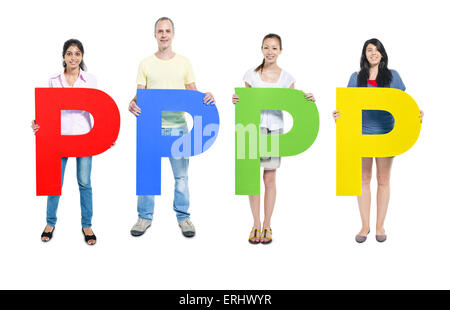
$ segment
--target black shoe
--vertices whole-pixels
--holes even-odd
[[[95,234],[90,235],[86,235],[83,228],[82,227],[82,232],[84,236],[85,242],[89,245],[95,245],[96,243],[97,242],[91,243],[89,243],[89,240],[95,240],[95,241],[97,240]]]
[[[43,242],[47,242],[51,240],[52,238],[53,233],[55,229],[55,228],[54,226],[51,232],[45,232],[45,228],[42,234],[41,235],[41,241]],[[44,237],[48,237],[48,240],[43,240],[42,238]]]

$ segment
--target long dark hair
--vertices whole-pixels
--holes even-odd
[[[81,51],[83,58],[79,65],[79,66],[82,70],[87,71],[87,68],[84,62],[84,49],[82,44],[79,40],[75,39],[69,39],[71,40],[67,40],[65,43],[64,42],[62,55],[64,59],[64,57],[69,47],[74,46],[75,46]],[[65,69],[67,65],[63,59],[63,66]]]
[[[367,80],[369,79],[369,75],[370,65],[367,59],[366,54],[366,49],[369,44],[375,45],[377,49],[381,54],[382,58],[378,66],[378,74],[376,79],[378,87],[389,87],[392,80],[392,74],[388,67],[388,57],[384,47],[382,43],[378,39],[374,38],[366,41],[363,47],[362,52],[360,63],[360,71],[358,75],[358,79],[357,84],[358,87],[367,87]]]
[[[271,38],[275,38],[279,41],[280,49],[281,51],[282,49],[282,41],[280,36],[276,34],[270,33],[263,38],[261,48],[263,48],[264,41],[267,39]],[[254,71],[256,72],[261,71],[261,73],[262,73],[265,62],[265,60],[264,58],[262,62]]]

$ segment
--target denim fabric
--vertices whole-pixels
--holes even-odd
[[[389,112],[380,110],[362,110],[362,135],[380,135],[388,133],[394,128],[395,122],[393,116]]]
[[[188,174],[189,158],[169,158],[171,165],[175,181],[173,209],[176,213],[177,220],[180,221],[190,217],[190,213],[188,212],[189,204]],[[139,195],[138,198],[137,208],[139,217],[151,221],[153,220],[154,206],[154,195]],[[178,128],[162,128],[162,135],[171,136],[180,136],[188,132],[187,127],[182,127]]]
[[[90,179],[92,162],[92,157],[76,157],[77,167],[77,178],[80,194],[81,215],[82,215],[81,223],[83,228],[87,228],[91,227],[91,223],[93,211],[92,204],[92,191]],[[56,215],[60,196],[48,196],[47,203],[47,224],[53,227],[55,226],[57,219]],[[61,159],[61,184],[63,184],[65,168],[67,163],[68,158],[66,157]]]
[[[362,110],[362,135],[376,135],[385,134],[389,132],[393,129],[395,122],[393,115],[386,111],[376,110]],[[400,90],[405,91],[406,88],[398,72],[394,70],[390,70],[392,74],[392,80],[388,88],[395,88]],[[358,75],[355,71],[351,76],[347,87],[357,87],[357,81]],[[373,86],[367,83],[367,87],[373,87]]]

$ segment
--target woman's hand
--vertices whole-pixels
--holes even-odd
[[[141,110],[137,105],[136,101],[134,99],[130,102],[128,110],[134,115],[137,117],[141,112]]]
[[[335,110],[334,112],[333,110],[333,117],[335,121],[336,123],[336,121],[341,115],[340,111],[339,110]]]
[[[206,94],[205,92],[205,97],[203,99],[204,103],[209,104],[215,104],[215,100],[213,95],[211,94],[213,93],[208,92]]]
[[[424,113],[421,109],[420,112],[420,117],[419,115],[420,119],[421,124],[423,120]]]
[[[305,97],[307,100],[311,100],[311,101],[315,102],[315,98],[313,94],[311,93],[307,93],[306,92]]]
[[[232,99],[232,103],[235,104],[238,102],[239,102],[239,96],[235,94],[233,94]]]
[[[40,128],[38,124],[35,123],[35,119],[34,121],[33,119],[31,127],[33,131],[34,134],[36,134],[36,133],[39,129]]]

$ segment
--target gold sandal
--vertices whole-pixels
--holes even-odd
[[[272,231],[270,227],[268,228],[270,229],[263,229],[263,232],[260,238],[260,242],[263,244],[268,244],[272,242]],[[268,241],[262,241],[262,239],[268,239]],[[270,237],[267,236],[267,233],[271,234],[270,235]]]
[[[259,229],[255,228],[253,228],[250,234],[250,236],[248,240],[250,244],[256,244],[260,243],[260,241],[261,231]]]

